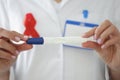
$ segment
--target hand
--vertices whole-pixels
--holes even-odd
[[[94,42],[88,41],[82,44],[83,46],[83,47],[95,49],[103,60],[108,66],[111,70],[116,72],[120,72],[120,34],[119,30],[115,27],[116,26],[112,24],[109,20],[105,20],[100,26],[96,27],[89,31],[84,34],[83,37],[87,38],[93,36],[94,36],[94,39],[98,41],[96,42]]]
[[[16,41],[17,42],[21,40],[26,41],[28,38],[23,35],[18,33],[14,31],[10,31],[0,28],[0,76],[4,74],[5,73],[7,73],[14,62],[15,62],[18,55],[21,51],[27,50],[32,48],[32,45],[24,44],[26,43],[19,45],[13,44],[10,40]]]

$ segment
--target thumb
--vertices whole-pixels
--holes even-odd
[[[19,52],[32,49],[33,47],[33,46],[25,43],[20,45],[15,45],[16,47]]]
[[[90,48],[96,50],[98,52],[100,52],[101,48],[101,46],[95,42],[89,41],[82,43],[82,46],[86,48]]]

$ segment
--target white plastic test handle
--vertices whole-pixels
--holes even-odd
[[[96,41],[91,38],[87,38],[77,37],[41,37],[39,38],[29,38],[27,42],[26,40],[26,43],[31,44],[39,45],[50,44],[80,44],[87,41],[94,41],[94,42]],[[25,43],[24,41],[16,42],[15,42],[11,41],[16,44],[20,44]]]

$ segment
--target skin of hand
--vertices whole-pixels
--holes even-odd
[[[17,42],[21,40],[25,41],[29,38],[28,37],[18,33],[14,31],[9,31],[2,28],[0,28],[0,77],[8,72],[9,72],[10,67],[12,66],[15,61],[16,61],[17,57],[21,51],[28,50],[32,48],[32,45],[29,45],[25,43],[20,45],[13,44],[10,40],[16,41]]]
[[[96,41],[97,42],[88,41],[82,44],[82,46],[87,48],[91,48],[97,51],[100,56],[104,62],[108,65],[108,69],[109,68],[111,72],[115,73],[119,73],[119,75],[120,75],[120,33],[118,29],[117,29],[115,25],[112,24],[109,20],[105,20],[102,24],[97,27],[96,27],[89,31],[84,34],[83,37],[86,38],[93,36],[93,37]],[[120,76],[119,77],[119,79],[116,78],[116,80],[118,80],[120,79]]]

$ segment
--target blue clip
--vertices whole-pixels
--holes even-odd
[[[42,44],[40,45],[44,44],[44,38],[42,37],[38,38],[30,38],[25,42],[28,44],[37,44],[35,45],[39,44],[37,45]]]
[[[83,16],[86,20],[88,18],[88,14],[89,14],[88,10],[83,10]]]

